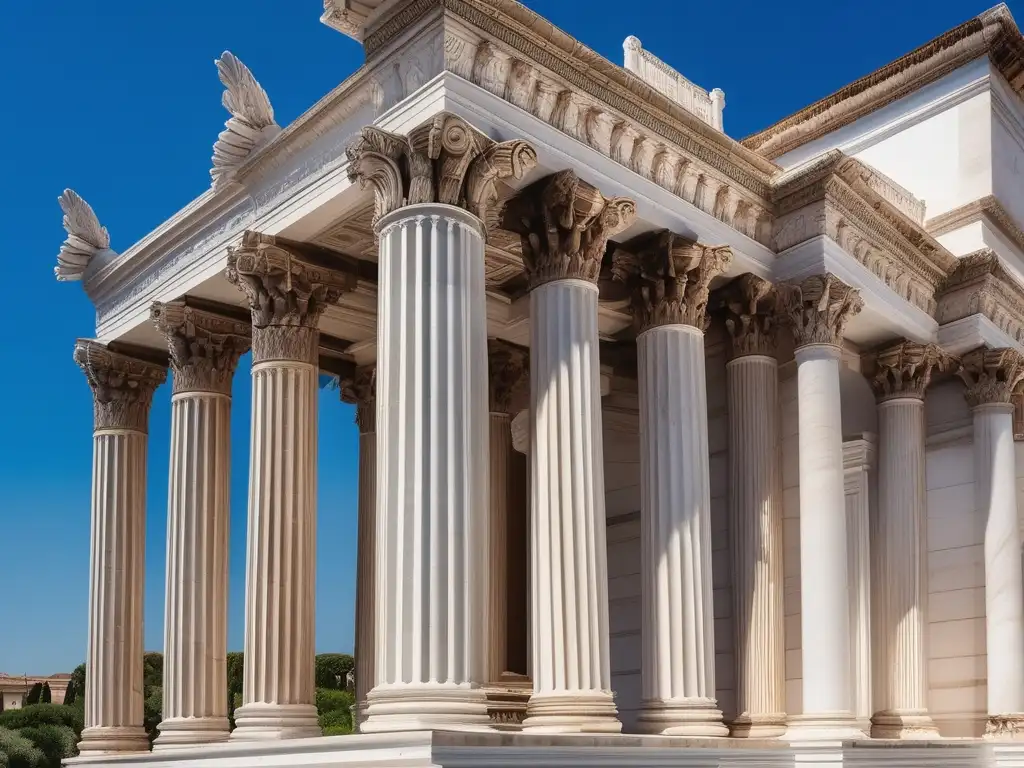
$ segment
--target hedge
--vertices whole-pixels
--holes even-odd
[[[42,725],[23,728],[17,732],[22,736],[30,740],[46,757],[44,765],[50,768],[59,768],[63,759],[75,756],[77,752],[76,746],[77,738],[72,729],[66,726]]]
[[[0,754],[7,768],[44,768],[47,763],[45,754],[28,739],[16,731],[0,726]]]
[[[38,704],[18,709],[6,710],[0,714],[0,728],[16,729],[46,725],[64,726],[70,728],[76,735],[80,735],[84,725],[82,711],[75,707],[65,707],[61,705],[47,704]]]

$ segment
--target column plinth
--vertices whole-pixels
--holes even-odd
[[[86,693],[84,726],[78,754],[90,756],[149,751],[149,739],[143,725],[143,587],[144,583],[146,466],[148,416],[154,391],[166,378],[166,368],[112,352],[94,341],[78,341],[74,358],[86,375],[94,396],[94,445],[91,522],[89,628],[86,663],[89,682]]]

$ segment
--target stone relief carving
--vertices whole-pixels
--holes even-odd
[[[1008,714],[1006,715],[995,715],[989,716],[986,723],[985,736],[992,739],[1004,741],[1019,741],[1024,733],[1024,716],[1017,714]]]
[[[865,356],[863,369],[879,401],[901,398],[916,398],[922,400],[934,374],[952,370],[959,362],[933,343],[925,345],[909,341],[901,341],[887,346]]]
[[[768,281],[750,273],[745,273],[723,289],[722,296],[726,312],[725,325],[731,340],[734,357],[757,355],[775,356],[776,351],[778,320],[778,295],[774,285]]]
[[[94,430],[130,430],[147,433],[148,417],[154,391],[166,380],[166,367],[114,352],[98,342],[80,339],[75,345],[74,360],[84,372],[94,397]]]
[[[375,433],[376,401],[376,366],[365,366],[357,369],[352,377],[340,380],[340,391],[342,401],[356,406],[356,423],[361,434]]]
[[[528,350],[497,339],[491,339],[488,343],[490,412],[509,414],[513,397],[517,389],[528,380],[529,371],[528,360],[529,362]]]
[[[80,281],[87,267],[98,254],[108,253],[115,255],[110,249],[110,238],[106,228],[102,227],[91,206],[73,190],[67,188],[58,199],[60,205],[64,213],[63,226],[68,235],[59,252],[54,273],[58,281]]]
[[[634,201],[624,198],[607,199],[594,187],[581,179],[570,169],[545,178],[524,190],[506,205],[503,227],[520,235],[524,264],[531,290],[551,281],[565,279],[581,279],[596,283],[609,239],[627,229],[635,221],[636,209]]]
[[[1010,404],[1012,396],[1024,379],[1024,355],[1010,348],[992,349],[980,348],[964,355],[957,373],[966,385],[965,397],[971,408],[988,404]]]
[[[356,40],[362,40],[363,25],[366,20],[366,16],[354,11],[350,6],[351,0],[324,0],[323,4],[324,10],[321,18],[321,22]]]
[[[375,195],[374,223],[384,216],[407,205],[438,203],[462,207],[477,216],[491,229],[497,224],[498,180],[521,178],[536,165],[536,151],[525,141],[494,142],[455,115],[441,113],[403,137],[371,126],[363,129],[360,138],[346,151],[350,160],[349,175],[352,180],[373,188]]]
[[[780,302],[795,340],[797,348],[817,344],[841,346],[847,322],[863,309],[863,301],[857,290],[847,285],[830,273],[809,277],[798,283],[783,283],[778,287]]]
[[[248,324],[197,310],[182,303],[154,303],[151,309],[151,319],[164,336],[167,342],[173,374],[173,390],[175,394],[190,392],[213,392],[230,395],[233,377],[239,358],[250,348],[250,328]]]
[[[229,249],[225,278],[245,294],[252,312],[253,363],[274,359],[293,360],[316,363],[318,359],[318,320],[328,305],[337,303],[343,294],[356,289],[357,279],[355,273],[341,272],[312,264],[273,237],[250,231],[244,234],[242,244]]]
[[[1024,344],[1024,289],[1002,266],[997,255],[988,248],[962,257],[939,294],[936,320],[942,325],[977,314],[982,314],[993,322],[997,327],[1016,341]]]
[[[661,325],[682,324],[706,330],[709,323],[707,308],[711,282],[731,266],[733,255],[729,247],[708,247],[665,230],[640,236],[614,250],[612,265],[612,277],[630,287],[632,313],[641,331]]]
[[[231,182],[237,170],[257,148],[265,144],[277,135],[281,130],[274,120],[274,113],[269,98],[252,73],[237,57],[226,51],[216,62],[220,79],[226,89],[222,97],[222,104],[231,115],[214,146],[211,174],[214,189],[220,188]]]

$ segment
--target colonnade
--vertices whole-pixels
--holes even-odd
[[[375,369],[360,369],[342,386],[342,397],[356,404],[360,438],[359,542],[356,637],[358,721],[363,732],[489,727],[486,691],[509,655],[501,613],[506,591],[490,587],[509,567],[487,556],[500,548],[511,444],[509,403],[495,394],[496,367],[489,364],[483,265],[487,233],[497,222],[497,180],[522,177],[536,165],[535,151],[523,141],[494,143],[457,118],[443,114],[404,138],[369,127],[349,152],[351,176],[375,191],[379,258],[378,356]],[[313,675],[318,319],[354,282],[354,277],[287,243],[249,232],[229,257],[227,276],[248,298],[252,323],[236,323],[182,304],[155,305],[152,316],[167,339],[174,379],[169,516],[164,718],[156,749],[228,739],[225,661],[228,431],[231,376],[252,337],[253,387],[243,706],[237,712],[233,741],[317,735]],[[845,325],[862,307],[857,291],[825,273],[777,287],[749,274],[729,285],[722,302],[734,354],[728,364],[730,516],[738,708],[732,736],[805,738],[860,738],[853,712],[839,373]],[[533,686],[522,728],[533,733],[618,732],[621,727],[611,686],[597,286],[608,243],[635,221],[634,202],[606,196],[569,170],[538,180],[507,203],[502,227],[520,234],[531,307],[529,366],[529,671]],[[716,699],[704,338],[711,282],[730,267],[732,252],[659,231],[616,246],[612,274],[628,287],[636,323],[641,442],[642,730],[648,733],[713,737],[729,734]],[[165,366],[80,341],[75,353],[93,388],[96,415],[87,710],[82,755],[145,750],[141,694],[141,614],[146,428],[151,393],[166,376]],[[881,580],[877,659],[883,683],[874,734],[902,738],[935,736],[925,701],[925,526],[923,398],[931,376],[948,359],[935,348],[902,341],[874,356],[880,422],[879,535],[875,568]],[[1021,355],[996,349],[965,359],[961,374],[974,409],[978,504],[987,512],[990,729],[994,735],[1015,735],[1024,717],[1024,624],[1014,482],[1010,393],[1024,375]],[[777,330],[784,325],[794,335],[799,406],[801,604],[804,712],[785,713]]]

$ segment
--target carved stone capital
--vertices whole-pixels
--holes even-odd
[[[194,309],[183,304],[154,302],[151,311],[151,318],[165,337],[170,355],[173,378],[173,390],[175,394],[190,392],[214,392],[230,395],[233,378],[239,357],[250,348],[250,329],[248,324]]]
[[[637,214],[634,201],[624,198],[607,199],[593,186],[579,179],[573,171],[565,170],[548,177],[532,185],[507,204],[503,228],[521,235],[523,259],[531,290],[548,282],[565,279],[580,279],[596,283],[609,239],[631,226]]]
[[[510,413],[512,398],[516,389],[528,375],[528,351],[520,347],[495,339],[488,341],[489,367],[490,408],[491,413]]]
[[[387,132],[372,126],[364,128],[359,137],[346,151],[349,162],[349,178],[364,187],[370,184],[375,194],[374,224],[382,217],[408,205],[438,203],[461,207],[480,218],[489,231],[498,223],[498,180],[511,178],[520,179],[537,164],[536,152],[529,143],[519,140],[496,143],[461,118],[448,113],[441,113],[426,123],[412,130],[407,137]]]
[[[1010,348],[990,349],[980,348],[965,355],[957,373],[966,385],[965,397],[971,408],[991,404],[1011,404],[1011,397],[1024,377],[1024,355]]]
[[[274,359],[296,360],[315,363],[317,359],[318,333],[317,328],[320,317],[328,306],[337,302],[344,293],[357,287],[355,273],[342,272],[311,263],[290,247],[278,242],[277,238],[249,231],[244,234],[242,245],[230,249],[225,277],[246,295],[252,314],[253,342],[253,363]]]
[[[756,355],[775,356],[776,350],[778,319],[778,296],[773,283],[747,272],[728,285],[724,290],[726,317],[725,323],[732,342],[733,357],[739,357]]]
[[[864,362],[864,369],[879,402],[900,398],[924,399],[926,390],[930,383],[933,373],[951,370],[955,360],[934,344],[924,345],[909,341],[901,341],[882,348],[866,356]]]
[[[84,372],[94,396],[94,430],[115,429],[132,430],[144,433],[148,431],[148,416],[154,391],[166,380],[166,367],[111,351],[100,343],[88,340],[79,340],[75,345],[74,359]]]
[[[692,326],[704,331],[708,325],[707,307],[711,281],[731,266],[733,256],[729,247],[708,247],[665,230],[641,236],[616,249],[613,255],[613,278],[630,286],[632,312],[641,330],[663,325],[679,324]]]
[[[342,401],[356,406],[356,423],[361,434],[368,434],[375,433],[376,401],[376,368],[372,366],[357,368],[352,378],[341,379],[340,388]]]
[[[800,283],[791,283],[780,285],[780,301],[789,322],[797,347],[819,344],[841,346],[847,322],[862,310],[863,303],[858,290],[847,285],[831,274],[809,276]]]

